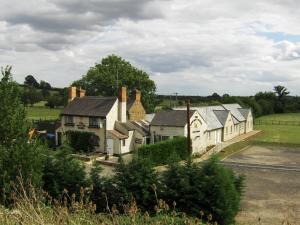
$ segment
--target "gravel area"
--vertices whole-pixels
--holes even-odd
[[[246,175],[246,185],[244,194],[241,205],[241,212],[238,214],[237,219],[238,224],[273,224],[271,225],[283,224],[282,221],[287,221],[291,224],[300,224],[300,172],[298,171],[277,170],[262,168],[258,165],[279,166],[300,169],[300,149],[291,148],[251,146],[243,151],[237,153],[224,160],[225,162],[244,163],[245,167],[235,167],[233,163],[232,167],[237,173]],[[256,165],[256,167],[248,168],[246,165]]]

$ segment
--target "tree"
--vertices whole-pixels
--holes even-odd
[[[51,90],[52,87],[51,86],[48,82],[41,80],[39,86],[41,89],[50,90]]]
[[[145,108],[147,112],[153,112],[155,105],[155,100],[154,102],[156,87],[154,81],[152,81],[147,73],[134,67],[127,61],[115,55],[111,55],[107,57],[102,59],[101,63],[97,64],[89,69],[86,75],[85,75],[79,80],[74,82],[73,85],[84,88],[87,92],[87,95],[117,96],[119,91],[118,89],[122,86],[126,86],[128,90],[128,95],[133,95],[136,88],[142,91],[142,101]]]
[[[46,106],[51,107],[49,108],[54,108],[60,106],[64,106],[65,104],[65,102],[63,96],[59,95],[61,94],[56,93],[52,95],[47,98],[47,101]]]
[[[0,145],[10,146],[17,137],[26,137],[26,133],[28,129],[28,124],[26,121],[26,112],[24,107],[21,103],[20,98],[21,96],[20,89],[17,83],[13,81],[11,74],[11,67],[7,66],[4,70],[2,67],[2,78],[0,81],[0,104],[1,108],[0,113]]]
[[[25,106],[26,105],[30,104],[32,106],[36,103],[42,100],[42,97],[40,91],[39,92],[36,88],[30,87],[25,87],[23,92],[22,95],[21,99]]]
[[[29,75],[25,77],[24,85],[33,87],[35,88],[39,88],[39,84],[36,80],[32,75]]]
[[[277,100],[275,106],[275,112],[278,113],[283,113],[285,109],[285,103],[286,97],[287,97],[289,93],[285,87],[279,85],[274,87],[274,91],[277,97]]]
[[[40,186],[41,182],[43,163],[42,154],[43,156],[44,147],[37,141],[28,139],[28,133],[29,125],[26,121],[26,114],[25,109],[20,100],[20,89],[18,84],[13,81],[11,74],[11,67],[7,65],[6,69],[2,69],[2,78],[0,81],[0,103],[1,107],[0,114],[0,189],[1,194],[0,199],[4,204],[9,202],[10,195],[17,177],[18,176],[22,177],[23,181],[26,186],[30,183],[34,186]]]

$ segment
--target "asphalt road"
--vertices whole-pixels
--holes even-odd
[[[300,224],[300,149],[290,148],[252,146],[225,159],[222,163],[226,166],[233,168],[238,174],[244,174],[246,177],[245,185],[246,183],[245,192],[241,204],[241,211],[237,217],[238,224],[269,224],[271,225],[282,224],[283,221],[287,221],[291,224]]]

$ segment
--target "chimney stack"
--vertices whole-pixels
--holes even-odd
[[[141,101],[141,91],[137,89],[135,91],[135,100],[139,102]]]
[[[86,92],[86,91],[80,88],[79,91],[79,97],[81,98],[85,96]]]
[[[76,87],[72,86],[68,88],[68,101],[71,102],[76,96],[77,98],[77,92]]]
[[[121,87],[119,94],[118,115],[118,120],[121,122],[126,122],[127,114],[127,108],[126,110],[127,104],[127,92],[126,87]]]

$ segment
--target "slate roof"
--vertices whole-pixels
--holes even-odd
[[[135,99],[133,98],[129,98],[127,101],[127,106],[126,104],[127,110],[128,111],[130,109],[135,101]]]
[[[179,127],[183,127],[186,125],[187,121],[186,122],[187,117],[187,113],[186,110],[166,110],[168,111],[163,111],[156,113],[153,119],[150,124],[151,125],[164,126]],[[190,113],[190,118],[195,112],[195,110],[191,110]]]
[[[128,137],[128,136],[123,134],[116,130],[108,130],[107,132],[108,136],[117,137],[115,138],[122,139],[127,139]]]
[[[234,125],[241,123],[232,115],[232,118]]]
[[[149,134],[149,124],[146,123],[146,120],[145,122],[141,121],[132,121],[122,122],[116,121],[115,124],[115,130],[125,135],[128,135],[130,130],[131,131],[134,130],[138,132],[143,136],[148,136]]]
[[[76,98],[67,105],[62,112],[61,115],[85,116],[102,117],[106,117],[106,116],[109,112],[116,101],[118,97],[108,97],[88,96],[84,96],[86,97]]]
[[[225,126],[226,121],[228,117],[228,114],[231,113],[227,110],[213,110],[214,113],[222,125]]]
[[[197,109],[200,114],[207,124],[208,127],[206,128],[209,130],[213,130],[222,128],[223,126],[222,124],[217,117],[214,112],[214,110],[224,110],[223,107],[219,106],[208,106],[206,107],[194,107],[191,109]]]
[[[242,122],[246,120],[244,116],[243,116],[239,110],[241,108],[243,108],[238,104],[223,104],[221,105],[225,108],[223,109],[229,110],[234,117],[239,121]]]
[[[238,109],[245,119],[246,119],[248,115],[251,110],[248,108],[240,108]]]

